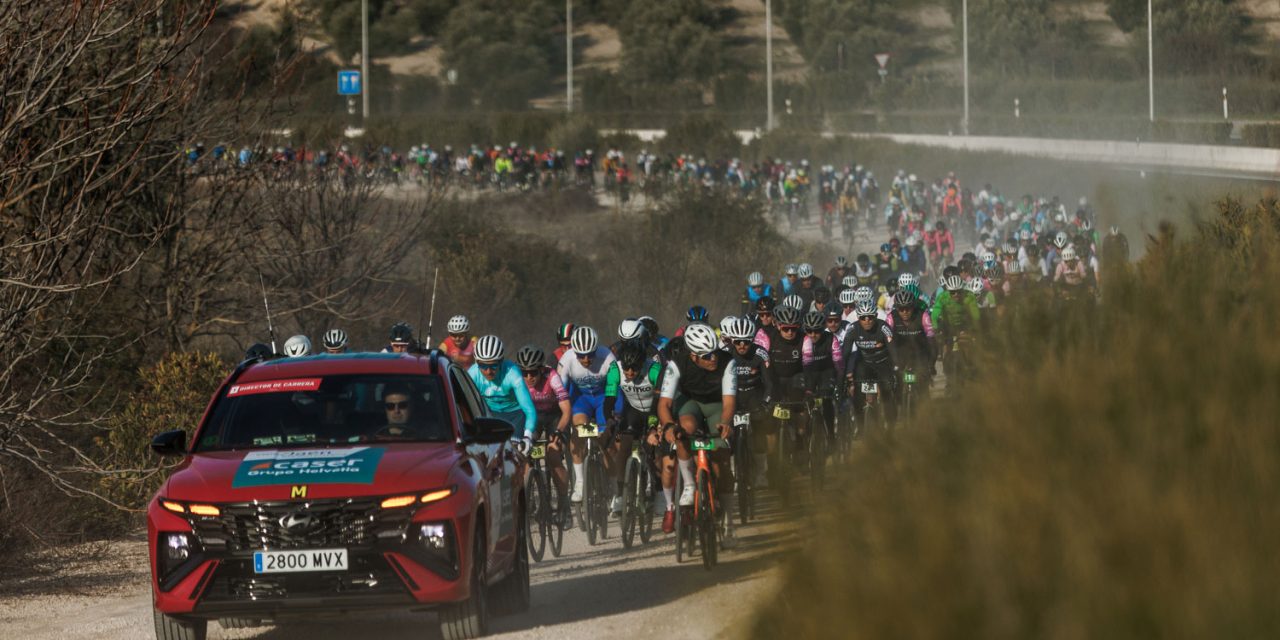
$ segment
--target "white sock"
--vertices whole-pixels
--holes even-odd
[[[666,509],[669,511],[674,508],[674,487],[663,487],[663,494],[665,501],[666,505]]]
[[[694,471],[694,460],[691,458],[687,460],[679,460],[679,470],[686,487],[691,487],[695,484]]]
[[[575,484],[578,486],[583,486],[585,475],[585,463],[578,463],[573,463],[575,475]]]

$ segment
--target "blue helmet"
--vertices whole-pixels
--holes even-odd
[[[709,313],[707,309],[700,305],[695,305],[690,307],[686,314],[686,317],[689,322],[700,322],[704,323],[708,321]]]

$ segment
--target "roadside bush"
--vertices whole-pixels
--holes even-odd
[[[185,430],[190,438],[214,392],[230,371],[230,364],[217,354],[193,351],[168,353],[161,360],[138,371],[139,388],[129,395],[122,410],[109,417],[107,434],[96,439],[99,461],[110,473],[101,479],[101,490],[112,502],[131,510],[141,510],[162,481],[164,473],[161,460],[150,451],[149,444],[153,436],[161,432],[178,429]],[[133,516],[126,512],[116,513],[127,522]]]
[[[1273,600],[1280,583],[1280,561],[1271,532],[1280,527],[1279,396],[1268,391],[1280,385],[1280,348],[1273,339],[1280,297],[1272,285],[1280,275],[1280,207],[1269,199],[1251,208],[1229,201],[1185,243],[1164,232],[1133,270],[1113,269],[1097,319],[1067,312],[1044,317],[1045,305],[1014,308],[1000,321],[977,378],[956,398],[924,408],[915,426],[866,441],[848,466],[848,482],[820,512],[807,547],[787,568],[778,594],[757,615],[754,637],[941,638],[1138,638],[1264,637],[1280,622]],[[1221,329],[1211,347],[1187,349],[1178,346],[1208,325]],[[1073,324],[1088,328],[1075,334],[1062,329]]]
[[[1255,147],[1263,147],[1280,148],[1280,125],[1272,124],[1253,124],[1242,127],[1242,138],[1245,145]]]
[[[722,119],[711,116],[688,116],[667,130],[665,138],[659,143],[659,150],[664,153],[689,153],[710,159],[738,157],[741,153],[742,147],[741,141],[725,123]]]

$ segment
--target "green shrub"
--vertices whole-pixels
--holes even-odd
[[[1255,147],[1263,147],[1280,148],[1280,125],[1272,124],[1251,124],[1245,125],[1242,129],[1242,139],[1245,145]]]

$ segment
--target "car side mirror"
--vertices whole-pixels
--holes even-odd
[[[152,451],[161,456],[178,456],[187,454],[186,445],[186,432],[182,430],[174,430],[162,433],[154,437],[151,443],[151,447]]]
[[[475,418],[471,441],[483,444],[496,444],[504,442],[510,439],[515,431],[514,425],[504,419],[492,417]]]

